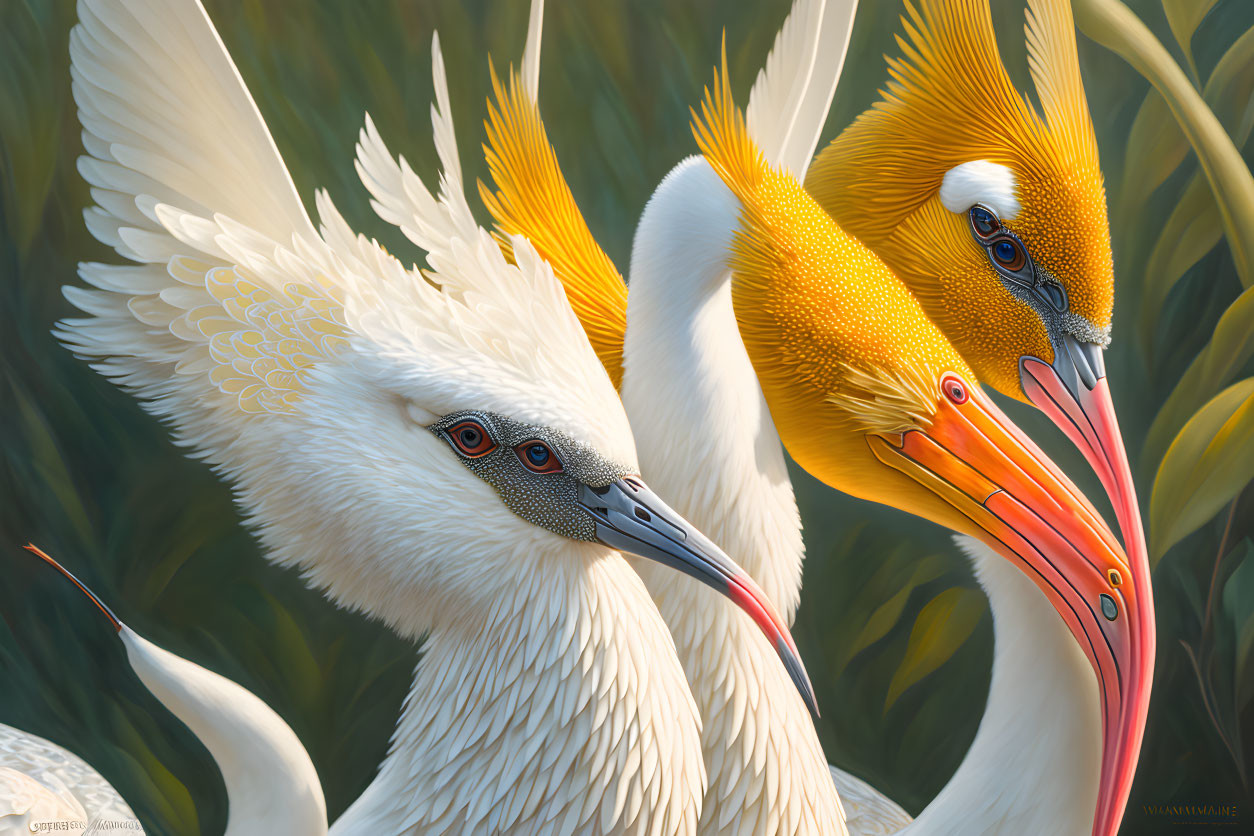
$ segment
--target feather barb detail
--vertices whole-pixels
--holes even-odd
[[[623,340],[626,326],[627,287],[619,272],[594,238],[563,175],[541,119],[536,101],[528,94],[515,71],[511,70],[508,89],[493,69],[492,78],[495,100],[488,103],[486,158],[496,192],[480,181],[480,195],[496,223],[497,240],[509,259],[514,259],[510,236],[523,235],[543,258],[550,263],[587,335],[617,389],[621,381]]]

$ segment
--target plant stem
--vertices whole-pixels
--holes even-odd
[[[1210,628],[1214,596],[1221,563],[1226,551],[1226,548],[1235,514],[1236,507],[1242,492],[1238,492],[1237,496],[1233,499],[1215,559],[1212,571],[1202,626],[1202,642],[1204,642]]]
[[[1254,178],[1231,138],[1180,67],[1140,18],[1119,0],[1072,0],[1076,25],[1085,35],[1121,56],[1152,84],[1168,105],[1195,152],[1214,194],[1230,249],[1243,286],[1254,286]]]

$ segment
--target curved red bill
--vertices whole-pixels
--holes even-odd
[[[1153,616],[1144,614],[1143,600],[1148,596],[1118,542],[1094,508],[1048,457],[1008,419],[978,387],[971,386],[969,399],[942,400],[926,428],[906,432],[895,440],[890,437],[871,437],[872,450],[880,460],[928,487],[965,518],[937,520],[973,534],[1023,570],[1051,602],[1092,665],[1099,690],[1103,732],[1103,748],[1094,834],[1114,836],[1126,802],[1143,732],[1153,653]]]
[[[1032,403],[1048,415],[1075,444],[1097,474],[1112,503],[1122,533],[1138,599],[1133,612],[1138,622],[1139,641],[1133,668],[1128,674],[1139,677],[1117,729],[1106,728],[1107,755],[1103,762],[1097,814],[1093,832],[1094,836],[1114,836],[1124,813],[1142,741],[1151,689],[1156,645],[1155,620],[1148,553],[1135,490],[1106,377],[1101,375],[1091,388],[1079,381],[1069,387],[1053,367],[1036,358],[1026,357],[1021,361],[1021,380],[1025,394]],[[1112,757],[1111,746],[1119,750]]]

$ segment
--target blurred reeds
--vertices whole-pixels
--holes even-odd
[[[0,628],[0,721],[42,734],[82,754],[124,793],[152,834],[217,833],[225,822],[223,786],[206,752],[138,685],[96,613],[17,548],[32,539],[76,570],[135,628],[167,648],[234,678],[263,697],[288,720],[312,753],[334,817],[365,787],[385,747],[418,652],[360,616],[336,610],[293,575],[268,566],[219,480],[171,444],[164,429],[50,338],[50,326],[71,310],[59,293],[80,260],[112,258],[82,227],[88,191],[73,167],[81,148],[69,89],[67,39],[74,17],[72,0],[10,0],[0,7]],[[1226,140],[1248,172],[1254,108],[1254,5],[1245,0],[1135,0],[1121,24],[1118,0],[1075,0],[1082,29],[1081,60],[1108,183],[1118,280],[1114,340],[1106,363],[1152,537],[1160,637],[1154,704],[1124,834],[1182,831],[1143,806],[1209,802],[1251,807],[1247,773],[1254,709],[1254,493],[1244,489],[1254,471],[1254,298],[1248,291],[1251,241],[1230,203],[1243,193],[1230,150],[1212,151]],[[917,812],[961,761],[982,712],[993,636],[984,598],[944,531],[899,513],[835,495],[795,471],[810,553],[797,634],[825,711],[820,730],[829,756]],[[353,225],[407,259],[417,257],[405,239],[374,217],[352,168],[352,146],[367,109],[390,144],[425,175],[436,170],[428,119],[431,32],[442,34],[467,178],[486,174],[479,154],[490,53],[500,66],[520,56],[528,0],[207,1],[207,5],[269,125],[304,198],[325,185]],[[686,123],[726,31],[733,80],[743,96],[787,10],[788,1],[552,0],[546,19],[541,108],[575,195],[609,254],[625,269],[635,220],[659,178],[694,149]],[[872,102],[886,75],[882,55],[894,53],[900,3],[864,0],[825,139]],[[1104,510],[1100,486],[1075,451],[1044,417],[1015,403],[1007,410]],[[1021,0],[992,0],[1003,56],[1022,90],[1028,90]]]

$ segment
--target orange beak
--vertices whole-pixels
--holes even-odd
[[[1146,680],[1136,707],[1141,719],[1135,726],[1137,736],[1123,742],[1130,751],[1122,773],[1112,776],[1112,797],[1123,801],[1104,811],[1099,804],[1098,824],[1105,822],[1105,830],[1094,829],[1095,836],[1115,833],[1124,810],[1142,740],[1155,656],[1155,622],[1148,552],[1133,481],[1113,405],[1100,348],[1068,341],[1052,366],[1034,357],[1021,358],[1021,381],[1026,397],[1053,420],[1080,450],[1098,476],[1113,505],[1127,548],[1135,584],[1143,594],[1137,614],[1145,640],[1141,662]]]
[[[1125,807],[1143,733],[1153,661],[1154,622],[1146,588],[1140,585],[1115,537],[1093,507],[1051,461],[978,389],[947,373],[941,383],[944,394],[930,426],[895,436],[868,435],[871,448],[879,460],[924,485],[965,517],[957,524],[1021,567],[1049,599],[1092,664],[1100,692],[1104,740],[1094,835],[1115,836]]]

